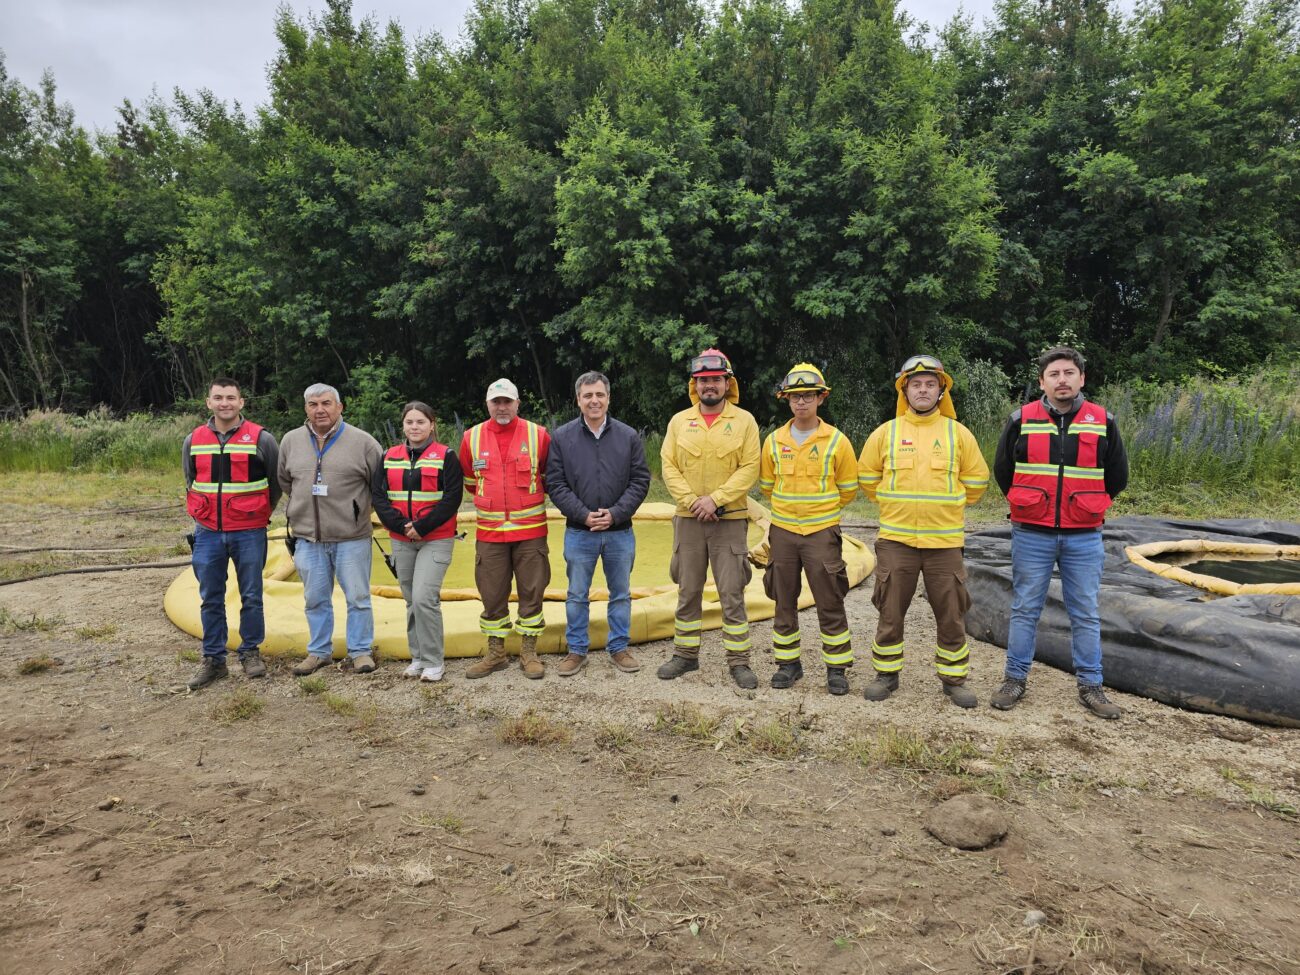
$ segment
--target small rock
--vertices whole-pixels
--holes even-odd
[[[891,827],[885,827],[880,830],[881,835],[886,836],[892,836],[896,835],[896,830]]]
[[[514,864],[510,863],[503,868],[501,872],[504,875],[508,877],[512,876],[516,872],[516,868]]]
[[[1173,790],[1171,794],[1176,796],[1180,796],[1185,794],[1185,789],[1180,787]]]
[[[120,797],[113,796],[109,797],[97,804],[97,809],[101,811],[109,811],[122,802]]]
[[[103,724],[99,726],[99,730],[104,731],[108,731],[112,730],[112,724]]]
[[[924,826],[936,839],[948,846],[964,850],[978,850],[986,848],[1001,840],[1009,830],[1009,821],[1002,804],[988,797],[974,794],[962,794],[945,801],[930,809],[925,816]]]
[[[415,785],[410,791],[412,795],[420,796],[426,794],[426,787],[423,785]]]
[[[362,759],[368,759],[373,757],[373,752],[366,750],[360,752],[358,757]]]
[[[1108,788],[1101,788],[1097,790],[1099,794],[1110,798],[1114,798],[1115,792]]]
[[[1047,918],[1044,912],[1037,910],[1029,910],[1025,915],[1023,922],[1024,926],[1028,928],[1036,927],[1046,922]]]
[[[670,803],[675,804],[680,801],[680,796],[677,794],[672,794],[669,798]]]

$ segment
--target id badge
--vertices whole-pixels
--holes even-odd
[[[328,496],[328,485],[322,483],[312,484],[312,495],[314,496],[323,497]]]

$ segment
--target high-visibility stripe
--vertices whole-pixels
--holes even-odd
[[[698,648],[701,644],[701,636],[691,636],[678,633],[674,635],[674,645],[679,647],[688,648]]]
[[[674,624],[676,629],[686,631],[700,630],[702,627],[702,620],[687,621],[679,618],[674,618]]]
[[[848,629],[838,634],[828,634],[824,632],[820,632],[820,637],[823,644],[829,646],[839,646],[849,642],[851,635]]]
[[[872,648],[872,659],[873,667],[877,672],[886,673],[892,673],[900,671],[903,665],[904,653],[904,644],[900,643],[895,645],[883,646],[873,641]]]
[[[941,676],[963,678],[968,675],[969,665],[969,644],[966,643],[956,650],[949,650],[936,646],[935,650],[936,658],[936,672]]]
[[[969,648],[968,643],[955,650],[947,650],[941,647],[936,646],[936,655],[950,661],[958,661],[967,658],[969,654]]]
[[[853,653],[851,648],[846,648],[839,652],[830,652],[827,647],[823,646],[822,653],[823,663],[827,666],[847,666],[853,664]]]
[[[409,498],[413,501],[428,501],[435,502],[441,500],[443,496],[443,492],[439,491],[435,492],[417,491],[389,491],[388,496],[391,501],[405,501]]]
[[[774,632],[772,636],[774,656],[776,660],[781,661],[797,660],[800,656],[800,635],[799,631],[789,634],[782,634]]]
[[[1050,434],[1057,432],[1057,425],[1049,421],[1043,421],[1023,420],[1021,424],[1021,435],[1045,433]]]
[[[1069,427],[1067,432],[1071,435],[1076,435],[1080,433],[1094,433],[1100,436],[1106,436],[1106,424],[1093,422],[1079,421],[1075,420]]]
[[[774,525],[783,526],[789,525],[794,527],[838,522],[839,512],[837,510],[820,516],[807,518],[792,518],[774,511],[771,514],[771,521]]]
[[[256,454],[258,449],[256,443],[242,444],[227,443],[223,452],[221,445],[217,444],[192,444],[190,449],[191,455],[217,455],[223,453],[229,455],[233,454],[250,455]]]
[[[837,500],[839,496],[839,491],[814,494],[774,492],[772,496],[774,500],[786,501],[795,504],[803,504],[822,503],[833,500]]]
[[[879,526],[880,531],[886,531],[901,534],[936,536],[946,536],[963,533],[964,529],[963,525],[959,523],[954,527],[946,527],[922,529],[909,526],[898,526],[880,521]]]
[[[190,489],[198,493],[215,494],[220,491],[227,494],[248,493],[268,490],[269,482],[266,478],[255,481],[245,482],[192,482]]]
[[[796,630],[794,633],[788,634],[773,633],[773,644],[779,646],[797,645],[800,641],[800,633]]]
[[[724,634],[735,636],[744,636],[748,634],[749,628],[748,623],[744,622],[736,624],[728,624],[724,622],[723,627]]]
[[[750,638],[746,637],[742,639],[729,639],[724,637],[722,642],[724,650],[729,653],[736,653],[748,651],[752,646],[752,642]]]
[[[504,637],[508,636],[511,631],[509,614],[497,620],[490,620],[480,617],[479,621],[480,625],[480,629],[483,634],[489,636]]]
[[[956,493],[948,492],[910,492],[888,491],[882,489],[877,492],[877,497],[884,500],[916,500],[930,502],[938,504],[945,503],[965,503],[966,495],[964,491]]]
[[[1089,468],[1066,466],[1051,464],[1034,464],[1017,462],[1015,466],[1015,473],[1030,475],[1042,475],[1056,477],[1063,469],[1066,477],[1089,480],[1104,480],[1105,472],[1100,468]]]
[[[800,645],[796,645],[787,647],[774,647],[774,658],[778,661],[787,661],[798,660],[801,655]]]
[[[525,636],[534,635],[539,635],[544,631],[545,625],[543,614],[539,612],[533,616],[526,618],[520,618],[516,619],[514,626],[515,631]]]

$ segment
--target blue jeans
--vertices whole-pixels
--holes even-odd
[[[1006,676],[1021,679],[1027,678],[1035,652],[1036,630],[1055,566],[1059,567],[1063,599],[1071,624],[1072,659],[1077,681],[1082,685],[1102,685],[1102,658],[1098,604],[1104,557],[1104,548],[1101,530],[1072,533],[1041,532],[1013,525],[1012,538],[1012,608],[1007,651]]]
[[[589,648],[589,593],[598,557],[601,561],[609,592],[607,613],[608,627],[607,650],[611,655],[626,649],[629,642],[631,619],[630,577],[635,557],[635,537],[632,529],[594,532],[565,528],[564,555],[567,567],[568,587],[566,601],[566,640],[568,652],[586,656]]]
[[[334,617],[332,595],[336,578],[345,596],[347,610],[346,621],[346,646],[348,656],[353,657],[371,653],[374,631],[370,592],[372,538],[368,537],[341,542],[313,542],[299,537],[293,562],[303,585],[309,635],[308,654],[331,658]]]
[[[241,656],[257,651],[265,636],[262,573],[267,559],[267,532],[265,528],[225,532],[211,530],[195,524],[192,568],[198,581],[201,601],[202,644],[204,656],[225,659],[228,635],[226,597],[229,562],[234,561],[241,602],[239,631],[241,640],[238,651]]]

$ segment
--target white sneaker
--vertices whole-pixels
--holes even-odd
[[[420,675],[421,682],[436,682],[441,680],[445,669],[441,666],[435,667],[428,667],[424,668]]]
[[[423,668],[419,663],[413,662],[403,670],[402,676],[406,678],[420,678]]]

